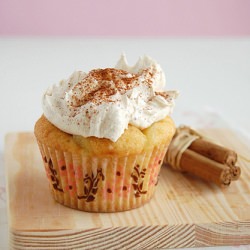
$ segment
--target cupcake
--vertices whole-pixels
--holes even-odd
[[[95,212],[112,212],[128,210],[141,206],[152,198],[158,181],[159,172],[167,149],[175,132],[175,126],[170,116],[174,106],[174,100],[177,96],[177,91],[162,91],[165,83],[165,76],[160,66],[152,59],[146,56],[139,59],[133,67],[128,66],[125,56],[123,54],[115,68],[95,69],[87,73],[80,71],[74,72],[68,79],[64,80],[48,89],[43,96],[42,102],[43,106],[43,114],[35,125],[34,131],[42,157],[52,196],[58,202],[73,209]]]

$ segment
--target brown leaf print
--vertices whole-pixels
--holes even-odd
[[[88,202],[91,202],[95,200],[95,195],[97,194],[98,190],[98,184],[101,179],[103,182],[105,178],[102,172],[102,169],[98,169],[95,177],[93,172],[92,171],[91,175],[86,174],[83,180],[84,186],[84,190],[83,188],[84,193],[82,196],[78,196],[78,199],[84,199]]]
[[[60,192],[63,192],[63,190],[60,186],[60,184],[59,180],[57,176],[57,172],[54,168],[53,163],[51,159],[50,158],[48,162],[46,157],[44,157],[44,161],[47,166],[48,166],[51,182],[52,185],[54,189]]]
[[[132,185],[135,191],[135,197],[137,198],[141,196],[142,194],[146,194],[147,192],[145,189],[143,192],[143,186],[144,178],[146,173],[146,169],[145,168],[141,171],[140,172],[140,167],[138,164],[134,166],[134,170],[131,175],[132,178],[134,182]]]

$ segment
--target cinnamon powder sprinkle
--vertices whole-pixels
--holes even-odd
[[[156,95],[159,95],[165,98],[166,99],[170,97],[168,93],[164,92],[155,92]]]
[[[120,94],[124,94],[127,91],[139,85],[139,77],[143,76],[141,82],[148,85],[152,85],[151,76],[152,78],[152,73],[147,69],[142,70],[139,74],[131,74],[126,71],[113,68],[106,68],[104,69],[95,69],[89,72],[89,74],[80,82],[76,84],[72,90],[71,100],[69,101],[69,105],[73,107],[78,107],[88,102],[92,102],[94,104],[99,104],[102,102],[113,102],[111,96],[115,95],[118,91]]]

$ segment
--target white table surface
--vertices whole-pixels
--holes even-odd
[[[88,71],[95,68],[113,67],[122,52],[126,52],[129,64],[134,64],[139,56],[146,54],[157,60],[165,71],[167,82],[167,89],[178,89],[180,93],[173,116],[177,124],[183,124],[202,126],[204,122],[208,125],[210,120],[205,118],[212,115],[215,122],[217,116],[225,125],[238,130],[245,139],[250,133],[250,37],[234,39],[218,39],[212,38],[204,39],[149,39],[145,38],[135,39],[116,39],[59,38],[0,38],[0,87],[1,91],[0,106],[1,115],[0,130],[0,249],[7,249],[7,236],[6,195],[4,181],[3,161],[4,137],[6,133],[16,131],[32,131],[35,122],[42,113],[41,96],[48,86],[59,81],[63,78],[67,78],[73,71],[78,70]],[[203,123],[195,118],[197,113],[203,114]],[[230,247],[230,249],[250,249],[250,246],[240,246],[238,247]],[[229,247],[219,247],[223,249]]]

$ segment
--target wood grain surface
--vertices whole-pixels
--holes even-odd
[[[9,219],[10,243],[13,249],[150,249],[212,246],[250,244],[250,163],[243,159],[242,156],[249,158],[250,147],[239,140],[232,131],[219,129],[199,131],[240,154],[238,162],[242,171],[240,179],[234,182],[227,188],[222,189],[213,184],[204,182],[194,177],[177,172],[166,166],[162,166],[159,183],[154,197],[150,202],[139,208],[129,211],[114,213],[91,213],[74,210],[63,206],[55,202],[50,195],[41,157],[34,137],[32,133],[15,133],[6,135],[5,148],[5,164],[7,176],[8,205]]]

